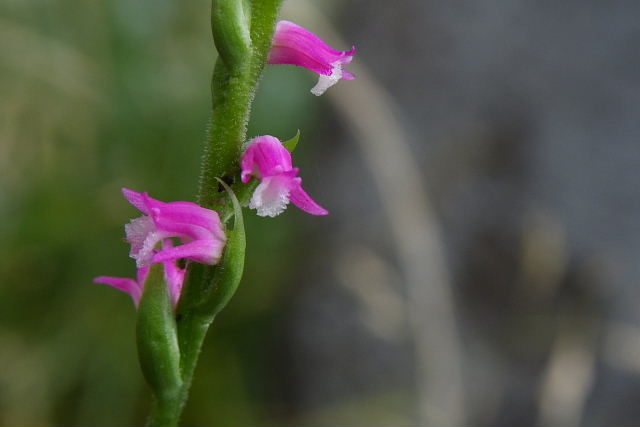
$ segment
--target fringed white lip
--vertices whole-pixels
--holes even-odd
[[[144,267],[149,265],[154,254],[154,249],[156,245],[164,236],[158,232],[151,217],[147,216],[144,216],[134,219],[125,225],[125,232],[127,237],[127,241],[131,244],[130,257],[135,259],[138,268]]]
[[[311,93],[317,96],[321,95],[330,87],[334,85],[342,79],[343,74],[342,67],[342,63],[339,61],[337,61],[332,64],[332,72],[329,76],[321,74],[320,73],[318,83],[311,89]]]
[[[257,210],[257,215],[262,216],[275,217],[284,211],[289,202],[290,187],[281,178],[283,177],[277,176],[265,177],[255,190],[250,201],[249,207]]]

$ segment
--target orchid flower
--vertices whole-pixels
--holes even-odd
[[[260,180],[260,184],[256,188],[250,200],[249,207],[257,210],[257,215],[274,217],[283,212],[290,201],[300,209],[313,215],[327,215],[328,211],[317,204],[301,187],[302,179],[298,177],[299,168],[293,168],[291,155],[278,139],[272,136],[259,136],[250,141],[241,157],[240,163],[241,167],[241,179],[243,183],[248,183],[253,176]]]
[[[147,193],[140,193],[127,189],[122,189],[125,198],[134,206],[145,214],[125,225],[126,240],[131,244],[130,256],[136,260],[137,268],[137,279],[102,276],[95,278],[94,282],[108,285],[130,294],[136,307],[141,297],[150,264],[163,263],[165,276],[174,307],[179,299],[186,270],[178,267],[175,262],[180,258],[206,264],[215,264],[219,261],[226,239],[218,214],[214,211],[189,202],[175,202],[165,203],[149,197]],[[174,247],[173,238],[180,240],[182,244]]]
[[[154,263],[172,261],[183,258],[200,263],[212,265],[218,262],[225,244],[226,238],[217,212],[202,207],[194,203],[181,201],[165,203],[149,197],[147,193],[139,193],[123,188],[123,194],[128,201],[146,215],[135,219],[125,226],[126,238],[131,245],[130,256],[136,260],[138,268],[144,267]],[[155,249],[158,244],[172,238],[178,238],[183,244],[175,246],[164,246],[160,249]]]
[[[356,50],[354,46],[350,51],[336,51],[314,34],[300,26],[291,22],[283,20],[278,22],[277,24],[267,62],[274,65],[283,64],[301,66],[319,74],[319,82],[310,90],[313,94],[319,96],[340,80],[353,80],[356,76],[342,68],[351,62]]]
[[[105,284],[127,293],[132,297],[135,306],[138,306],[144,287],[144,283],[148,274],[149,266],[137,268],[137,275],[136,279],[105,276],[99,276],[94,279],[94,283]],[[178,267],[175,261],[164,261],[164,274],[173,306],[175,307],[180,297],[181,292],[186,270]],[[166,239],[163,243],[163,248],[167,249],[172,246],[171,239]]]

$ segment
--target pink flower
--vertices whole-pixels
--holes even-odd
[[[149,269],[149,265],[144,267],[138,268],[136,280],[128,278],[102,276],[94,278],[94,283],[105,284],[127,293],[132,297],[134,303],[137,307],[141,298],[144,285]],[[182,269],[177,266],[175,261],[165,261],[164,266],[165,280],[168,286],[173,306],[176,306],[180,296],[182,287],[184,280],[186,269]],[[171,240],[168,239],[163,242],[163,248],[168,248],[172,246]]]
[[[319,80],[315,87],[310,90],[313,94],[318,96],[322,94],[330,87],[342,79],[347,80],[352,80],[356,77],[342,67],[350,63],[356,50],[354,46],[349,52],[336,51],[314,34],[290,21],[278,21],[267,63],[272,64],[284,64],[300,66],[319,74]]]
[[[127,241],[131,244],[130,256],[136,260],[138,268],[145,267],[153,263],[173,261],[183,258],[200,263],[213,265],[219,261],[226,239],[218,214],[214,211],[202,207],[196,204],[182,201],[166,203],[154,199],[145,194],[126,189],[122,189],[123,193],[129,202],[146,215],[132,220],[125,227]],[[162,249],[157,249],[158,244],[176,237],[183,244],[175,246],[163,244]]]
[[[274,217],[283,212],[290,201],[300,209],[313,215],[327,215],[328,211],[318,205],[301,187],[302,179],[298,177],[298,168],[293,168],[291,155],[278,139],[272,136],[259,136],[250,141],[240,160],[241,168],[241,179],[243,183],[248,183],[252,175],[261,181],[252,196],[249,207],[257,210],[258,215]]]
[[[207,264],[215,264],[219,261],[226,239],[219,217],[215,211],[203,208],[196,204],[188,202],[175,202],[165,203],[149,197],[147,193],[140,193],[127,189],[122,189],[125,198],[146,215],[135,219],[125,226],[126,239],[131,245],[130,256],[135,259],[138,267],[136,279],[102,276],[95,278],[94,283],[106,284],[129,294],[137,307],[141,297],[150,264],[163,263],[165,276],[172,302],[175,306],[179,300],[186,270],[178,267],[176,262],[179,258]],[[182,244],[174,247],[174,239],[179,240]]]

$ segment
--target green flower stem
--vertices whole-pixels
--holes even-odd
[[[217,178],[229,179],[237,174],[242,145],[245,141],[251,105],[269,51],[281,0],[212,0],[212,30],[219,55],[214,70],[212,80],[212,109],[211,124],[203,158],[198,199],[200,205],[218,210],[226,222],[231,216],[235,216],[233,231],[227,230],[227,246],[219,265],[209,266],[194,263],[190,265],[188,276],[183,289],[176,320],[178,342],[180,353],[180,367],[181,385],[178,393],[157,393],[153,404],[149,426],[177,426],[186,401],[201,348],[208,329],[215,316],[232,296],[241,277],[244,261],[244,230],[240,208],[234,196],[230,196],[236,215],[230,215],[230,206],[224,202],[223,184]]]
[[[183,317],[179,323],[179,334],[181,337],[181,349],[184,355],[182,360],[181,369],[184,380],[183,383],[183,398],[186,403],[187,396],[191,383],[201,348],[205,337],[209,327],[213,321],[213,317],[208,317],[192,314],[188,314]]]
[[[152,403],[151,412],[148,425],[156,427],[159,426],[165,427],[177,426],[183,409],[188,397],[189,390],[197,362],[200,350],[208,329],[213,319],[197,315],[187,314],[180,318],[178,325],[178,334],[181,338],[181,348],[182,354],[180,370],[183,380],[181,389],[176,393],[172,395],[168,395],[163,398],[155,398]]]
[[[179,394],[171,399],[161,399],[154,397],[151,408],[151,412],[148,423],[149,426],[176,426],[178,423],[180,414],[182,410],[183,402]]]

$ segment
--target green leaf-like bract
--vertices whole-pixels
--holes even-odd
[[[283,146],[291,153],[295,150],[299,141],[300,137],[300,131],[298,128],[296,135],[290,139],[284,142],[282,142]]]
[[[227,228],[226,233],[227,240],[221,260],[214,268],[200,264],[192,265],[189,273],[195,275],[189,279],[200,285],[190,287],[190,294],[185,296],[185,303],[180,305],[178,312],[189,311],[202,317],[211,319],[223,309],[235,292],[243,275],[246,242],[242,210],[237,198],[229,187],[222,180],[218,180],[227,192],[233,208],[234,221],[233,228]]]
[[[161,263],[151,265],[144,286],[144,291],[138,308],[137,325],[136,325],[138,353],[142,371],[158,402],[166,402],[173,401],[179,395],[182,385],[180,370],[180,353],[178,344],[176,324],[168,289],[164,276],[164,267]]]

